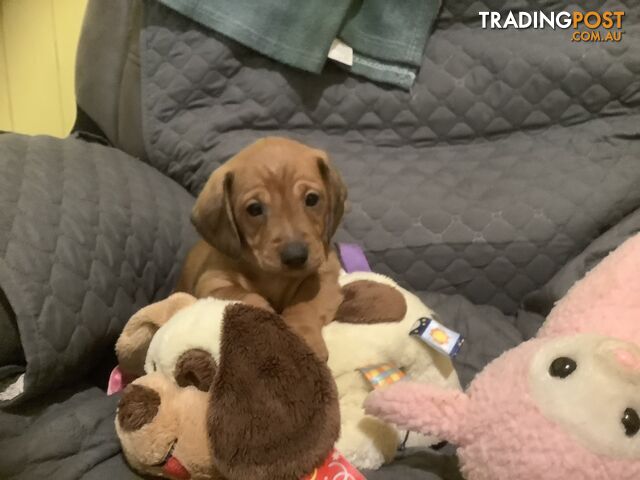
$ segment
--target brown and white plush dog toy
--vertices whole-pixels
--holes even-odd
[[[270,330],[257,315],[254,323],[243,322],[244,330],[233,328],[234,336],[229,335],[228,308],[240,308],[238,303],[210,298],[197,300],[189,295],[177,293],[164,300],[143,309],[130,320],[117,344],[118,357],[123,370],[133,374],[148,373],[143,379],[159,374],[185,389],[196,390],[199,384],[204,391],[214,375],[211,409],[216,405],[216,390],[220,378],[226,378],[230,389],[237,393],[238,407],[231,405],[222,410],[231,417],[224,427],[228,429],[244,415],[263,411],[263,401],[252,380],[261,371],[258,365],[252,367],[246,362],[260,352],[272,352],[272,358],[283,357],[279,362],[268,364],[278,382],[266,386],[290,401],[291,414],[308,416],[312,412],[322,411],[329,424],[306,425],[306,421],[301,421],[293,438],[300,443],[313,444],[314,435],[329,438],[335,431],[334,411],[323,403],[334,399],[312,392],[305,363],[315,364],[305,357],[294,361],[285,344],[296,345],[292,339],[266,338],[263,329]],[[340,281],[345,299],[334,321],[323,329],[323,336],[330,352],[328,368],[336,383],[342,422],[340,438],[335,437],[336,449],[358,468],[375,469],[392,459],[406,434],[393,426],[365,413],[362,404],[372,388],[359,369],[382,364],[393,364],[414,381],[449,388],[460,389],[457,376],[449,358],[437,352],[409,334],[417,320],[436,315],[416,297],[385,276],[369,272],[357,272],[341,276]],[[207,470],[207,461],[219,468],[219,458],[213,455],[208,458],[196,449],[190,454],[179,453],[192,445],[178,440],[172,454],[183,463],[183,458],[198,458],[201,464],[184,465],[188,471]],[[135,437],[128,443],[123,439],[123,449],[135,469],[146,471],[135,462],[140,458],[139,448],[152,441],[150,428],[147,442]],[[171,445],[166,439],[155,456],[145,456],[145,465],[159,464],[155,471],[165,475],[173,462],[164,460]],[[205,413],[201,407],[187,412],[171,412],[173,418],[187,417],[186,424],[197,422],[191,418],[198,414],[204,419]],[[425,446],[436,443],[438,439],[411,434],[409,446]],[[189,429],[189,441],[207,445],[207,437],[200,429]],[[276,440],[266,437],[249,439],[261,445],[257,450],[262,450]],[[209,437],[214,451],[220,440],[210,423]],[[314,374],[323,386],[328,381],[323,375],[327,372],[315,366]],[[234,447],[244,455],[247,447],[237,446],[241,441],[237,438]],[[237,358],[237,365],[229,365],[230,352]],[[178,409],[191,410],[183,403],[176,403]],[[303,447],[298,454],[303,456],[308,453]],[[207,370],[216,372],[207,377]],[[136,346],[145,350],[143,356]],[[275,322],[270,315],[267,320]]]
[[[211,299],[198,301],[208,304],[211,328],[193,329],[194,324],[186,317],[195,300],[188,295],[176,294],[166,300],[141,310],[127,324],[116,346],[121,367],[131,374],[147,373],[124,388],[116,416],[116,429],[129,464],[140,473],[174,479],[237,480],[298,480],[311,472],[329,456],[339,435],[340,421],[336,389],[328,369],[299,337],[290,331],[279,315],[241,303]]]

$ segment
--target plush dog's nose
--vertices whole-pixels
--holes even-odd
[[[306,244],[302,242],[290,242],[283,247],[280,253],[281,260],[284,265],[295,268],[302,267],[306,263],[308,256],[308,248]]]
[[[134,383],[127,386],[124,390],[118,406],[117,417],[120,427],[125,431],[130,432],[138,430],[148,423],[151,423],[158,413],[161,401],[160,395],[152,388]]]

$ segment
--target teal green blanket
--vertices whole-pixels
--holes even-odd
[[[407,89],[413,84],[422,60],[423,53],[432,25],[440,6],[440,0],[157,0],[165,5],[192,19],[280,62],[311,72],[320,73],[328,59],[329,52],[334,39],[338,38],[354,50],[351,56],[343,57],[341,66],[376,81],[393,84]]]

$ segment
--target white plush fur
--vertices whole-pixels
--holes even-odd
[[[202,349],[210,353],[218,363],[220,355],[219,349],[223,314],[226,307],[238,302],[208,298],[199,300],[193,304],[179,311],[157,331],[153,337],[148,350],[145,363],[145,373],[159,371],[173,379],[174,369],[178,359],[183,352],[195,348]]]
[[[416,338],[409,336],[409,331],[419,318],[432,316],[433,312],[414,295],[398,286],[394,281],[382,275],[368,272],[359,272],[341,275],[340,284],[344,285],[359,280],[371,280],[392,286],[402,293],[407,303],[407,314],[401,322],[360,325],[333,322],[324,328],[323,333],[329,352],[328,365],[335,378],[339,393],[342,423],[341,435],[336,448],[359,469],[375,469],[393,459],[404,433],[374,417],[365,414],[362,405],[372,388],[357,369],[383,363],[392,363],[404,369],[412,380],[450,388],[460,388],[457,376],[448,358],[432,349]],[[145,367],[146,372],[159,370],[172,376],[175,364],[180,354],[190,348],[199,348],[209,351],[218,361],[221,324],[224,310],[231,302],[214,299],[202,299],[175,314],[155,335],[150,346]],[[438,440],[411,433],[409,446],[427,446]]]
[[[383,275],[369,272],[357,272],[341,276],[339,284],[344,285],[360,280],[376,281],[397,288],[403,295],[407,304],[407,312],[402,322],[361,325],[334,322],[324,328],[323,335],[330,353],[328,364],[338,385],[343,429],[336,448],[350,461],[359,468],[375,469],[394,458],[399,443],[404,437],[404,433],[373,417],[365,414],[362,405],[371,388],[358,369],[366,366],[384,363],[392,363],[404,369],[413,381],[435,384],[443,387],[460,389],[458,378],[449,359],[426,345],[420,340],[409,336],[409,332],[419,317],[433,317],[433,312],[413,294],[398,286],[394,281]],[[425,446],[435,443],[437,439],[424,437],[415,433],[410,434],[408,446]]]

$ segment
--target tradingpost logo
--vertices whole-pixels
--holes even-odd
[[[509,28],[522,29],[572,29],[571,42],[621,42],[623,35],[622,25],[625,13],[621,11],[608,11],[600,12],[596,11],[552,12],[535,11],[531,12],[517,12],[509,11],[507,15],[494,11],[481,11],[480,14],[483,29],[505,29]]]

